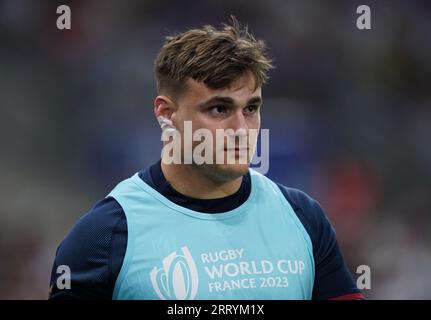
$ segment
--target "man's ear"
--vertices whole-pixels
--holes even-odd
[[[163,95],[160,95],[155,98],[154,103],[154,113],[156,117],[157,118],[161,116],[167,119],[171,120],[172,114],[176,111],[177,107],[175,103],[168,97]]]

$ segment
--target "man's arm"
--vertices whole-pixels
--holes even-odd
[[[338,245],[335,232],[329,220],[319,204],[305,193],[297,189],[289,188],[279,184],[280,189],[292,207],[308,233],[312,241],[313,247],[313,254],[315,262],[315,278],[312,299],[324,300],[329,299],[363,299],[364,297],[357,287],[343,259],[342,254]]]
[[[49,299],[111,299],[117,277],[122,266],[127,244],[127,222],[124,212],[119,204],[112,198],[106,198],[96,204],[94,208],[80,219],[58,247],[52,270],[50,288]],[[57,278],[62,275],[57,273],[57,268],[61,265],[69,266],[71,273],[71,282],[70,289],[58,289],[57,284]]]

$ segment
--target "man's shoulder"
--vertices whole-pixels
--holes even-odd
[[[317,205],[318,205],[318,202],[305,192],[297,188],[289,187],[277,182],[253,169],[249,170],[251,176],[258,177],[262,180],[269,182],[272,185],[276,185],[280,190],[293,208],[295,210],[302,208],[311,209]]]
[[[88,231],[93,233],[98,229],[102,229],[106,230],[108,229],[115,228],[115,226],[124,216],[124,212],[120,205],[113,197],[107,197],[101,200],[100,200],[86,213],[78,220],[72,229],[69,235],[74,232],[78,232],[79,233]]]
[[[305,192],[299,189],[285,186],[277,182],[277,185],[287,201],[288,201],[295,213],[315,243],[322,234],[332,234],[333,229],[329,219],[324,211],[318,201]],[[322,229],[326,229],[328,231],[322,233]]]
[[[91,256],[101,254],[104,256],[108,255],[111,248],[112,237],[119,232],[127,227],[126,218],[123,210],[116,200],[110,197],[108,197],[96,203],[86,214],[85,214],[76,222],[59,246],[57,254],[57,258],[61,260],[68,260],[73,257],[75,253],[81,255]]]
[[[303,208],[309,208],[317,204],[317,201],[310,196],[310,195],[303,191],[299,189],[291,187],[289,187],[279,183],[276,183],[278,187],[294,209],[297,210]]]

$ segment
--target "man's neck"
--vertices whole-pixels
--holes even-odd
[[[166,180],[170,183],[173,188],[180,193],[187,196],[198,199],[214,199],[226,197],[231,195],[238,191],[241,185],[243,177],[242,176],[234,180],[221,182],[215,181],[194,168],[192,165],[174,165],[176,164],[168,165],[163,163],[163,160],[161,163],[161,168]]]

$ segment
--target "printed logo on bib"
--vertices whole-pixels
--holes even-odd
[[[183,255],[173,252],[163,259],[162,268],[154,267],[150,274],[152,285],[158,296],[162,299],[196,299],[199,281],[202,285],[201,290],[206,287],[208,295],[237,290],[249,290],[265,288],[288,288],[293,277],[300,277],[306,269],[306,265],[302,259],[258,259],[250,260],[246,257],[244,248],[236,249],[231,249],[201,253],[193,258],[188,248],[185,246],[181,248]],[[197,269],[195,261],[199,263]]]
[[[197,292],[199,280],[195,263],[191,254],[188,248],[185,246],[180,249],[183,254],[179,255],[174,251],[162,260],[162,268],[154,267],[150,273],[151,282],[153,287],[160,299],[165,300],[191,300],[195,298]]]
[[[230,290],[264,288],[284,288],[289,286],[289,281],[288,277],[292,275],[295,276],[302,275],[305,269],[305,263],[301,260],[294,260],[280,259],[275,261],[266,259],[249,261],[245,259],[243,248],[205,253],[201,254],[201,261],[204,265],[204,270],[209,278],[208,285],[209,292],[224,292]]]

